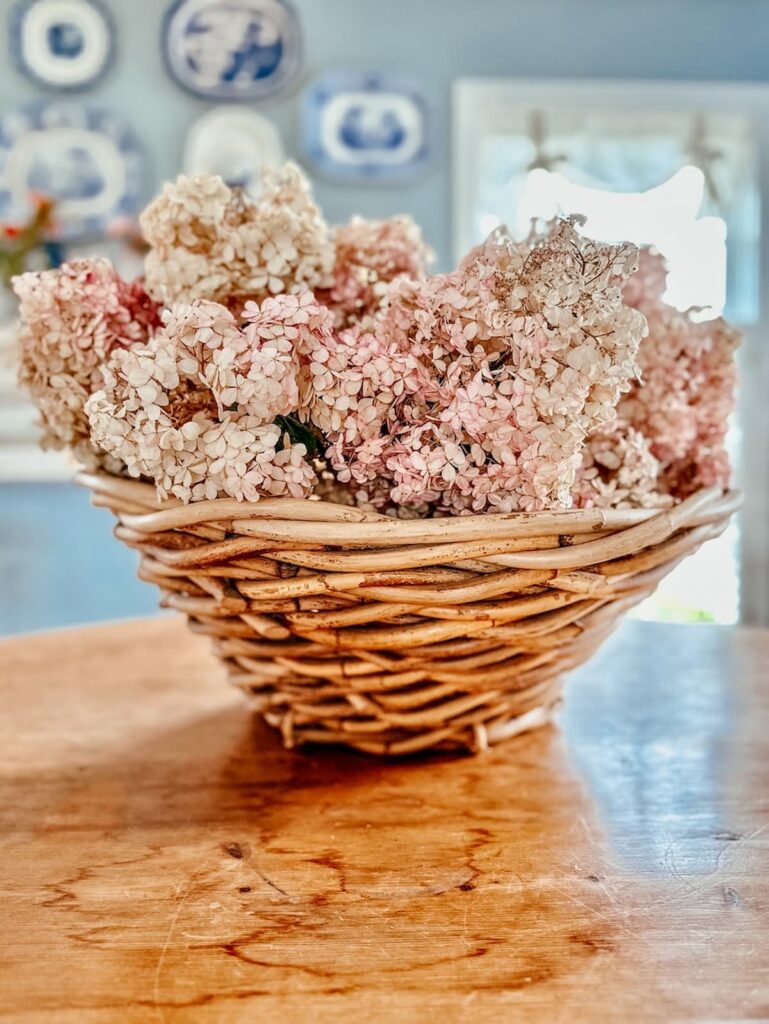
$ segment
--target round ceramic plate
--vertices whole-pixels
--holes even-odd
[[[114,56],[114,27],[109,11],[94,0],[21,0],[12,11],[10,24],[9,41],[11,53],[22,72],[42,86],[59,90],[87,88],[99,79],[111,64]]]
[[[283,150],[277,130],[271,122],[254,111],[238,107],[225,106],[215,108],[202,115],[192,126],[187,137],[183,159],[184,171],[189,174],[219,174],[229,186],[241,186],[251,192],[257,191],[261,172],[266,167],[279,165],[283,159]]]
[[[148,179],[146,157],[138,138],[122,117],[112,111],[71,102],[38,103],[7,111],[0,116],[0,220],[12,223],[27,216],[32,194],[47,195],[56,201],[55,217],[62,239],[71,240],[102,235],[114,217],[134,214],[140,207],[147,193]]]
[[[358,183],[396,182],[411,176],[424,165],[429,154],[426,104],[421,93],[413,83],[398,76],[375,72],[337,71],[328,73],[313,83],[304,95],[302,115],[303,147],[316,169],[330,179]]]
[[[164,57],[170,74],[182,87],[203,98],[224,101],[253,101],[274,93],[296,74],[301,62],[301,28],[293,8],[283,0],[176,0],[166,15],[163,36]]]

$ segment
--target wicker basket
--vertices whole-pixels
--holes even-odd
[[[400,755],[431,748],[480,749],[547,721],[559,698],[563,673],[587,659],[629,607],[644,599],[678,562],[724,530],[739,501],[736,493],[704,489],[669,511],[583,511],[475,516],[426,520],[398,520],[316,500],[270,499],[250,505],[226,498],[189,504],[158,504],[153,486],[105,475],[80,474],[79,482],[92,490],[95,505],[108,507],[117,515],[116,537],[141,553],[139,577],[160,586],[163,605],[186,613],[193,631],[211,636],[233,682],[252,697],[268,722],[281,730],[285,744],[340,743],[374,754]]]

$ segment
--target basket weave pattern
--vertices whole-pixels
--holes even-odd
[[[671,510],[587,511],[474,516],[426,520],[397,520],[322,501],[271,498],[249,505],[229,499],[159,506],[153,486],[100,474],[80,474],[79,481],[93,491],[94,504],[110,508],[117,515],[116,537],[141,553],[139,577],[160,586],[163,605],[187,613],[192,630],[211,636],[233,682],[251,696],[269,723],[281,730],[286,746],[309,742],[342,743],[369,753],[399,755],[430,748],[478,749],[547,721],[559,697],[563,673],[589,657],[629,607],[644,599],[680,560],[723,531],[739,500],[735,493],[704,489]]]

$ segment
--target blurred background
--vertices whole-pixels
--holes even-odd
[[[769,62],[769,5],[763,0],[527,0],[292,0],[5,0],[0,12],[0,275],[54,264],[75,254],[104,252],[128,275],[141,267],[136,214],[161,183],[183,171],[212,171],[248,188],[263,164],[290,157],[306,168],[328,221],[411,213],[437,253],[436,268],[447,269],[469,247],[502,222],[520,231],[532,216],[579,211],[594,236],[656,244],[670,265],[668,302],[703,308],[702,317],[724,314],[745,329],[739,411],[730,434],[733,456],[746,497],[745,510],[727,534],[684,563],[637,613],[647,618],[769,624],[769,356],[767,350],[769,291],[763,271],[769,247]],[[37,449],[33,411],[15,386],[13,304],[9,290],[0,282],[0,634],[151,613],[156,593],[135,578],[133,554],[112,539],[109,514],[90,508],[87,494],[68,481],[71,469],[63,457]]]

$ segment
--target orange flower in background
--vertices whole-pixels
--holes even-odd
[[[13,277],[29,269],[31,263],[36,263],[38,267],[49,267],[57,264],[56,253],[46,246],[55,237],[57,230],[54,218],[55,204],[49,197],[32,192],[29,197],[34,212],[24,224],[3,224],[0,229],[2,234],[0,241],[0,281],[8,285]]]

